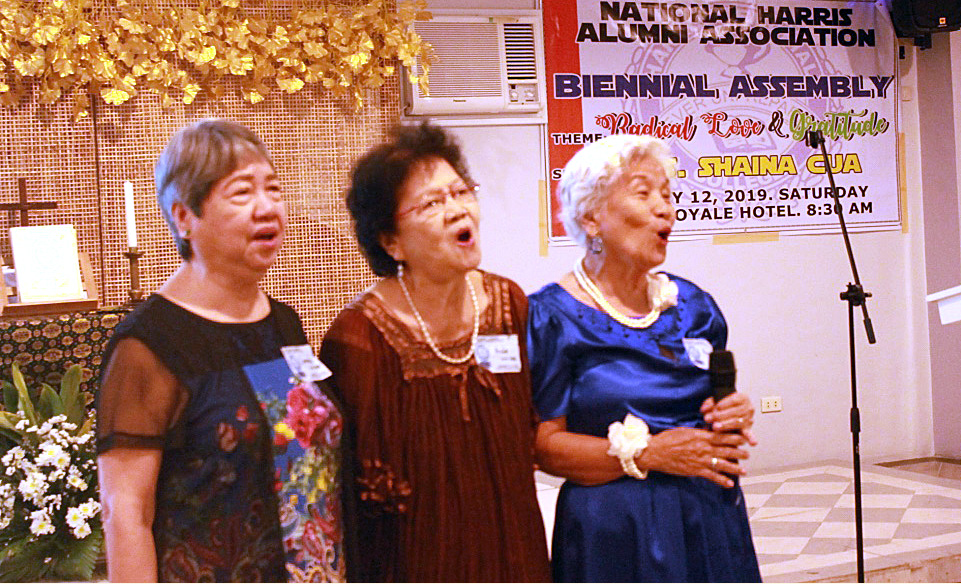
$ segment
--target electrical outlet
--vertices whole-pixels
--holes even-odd
[[[761,413],[777,412],[782,411],[782,401],[780,396],[769,396],[767,397],[762,397],[760,401],[760,409]]]

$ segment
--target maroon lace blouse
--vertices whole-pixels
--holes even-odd
[[[440,361],[391,311],[377,296],[367,292],[346,307],[334,321],[324,341],[320,357],[334,372],[333,381],[345,404],[354,432],[359,562],[350,569],[359,580],[380,581],[549,581],[549,571],[544,527],[535,495],[533,445],[535,423],[524,339],[526,332],[526,296],[514,282],[485,272],[484,288],[491,301],[481,317],[480,334],[518,334],[524,366],[522,373],[491,373],[472,360],[457,366]],[[469,335],[441,348],[447,354],[464,354],[470,343]]]

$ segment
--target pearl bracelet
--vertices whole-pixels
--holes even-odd
[[[622,468],[627,475],[638,479],[646,479],[647,471],[638,469],[635,460],[648,445],[650,438],[649,428],[644,420],[628,413],[623,422],[615,422],[609,425],[608,438],[610,444],[607,454],[618,458]]]

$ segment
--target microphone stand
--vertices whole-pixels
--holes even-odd
[[[863,530],[859,445],[860,416],[857,404],[857,380],[854,329],[854,307],[860,305],[868,342],[873,345],[876,341],[872,323],[867,310],[866,299],[872,295],[864,290],[860,281],[843,213],[843,208],[836,190],[833,174],[825,145],[825,140],[821,131],[809,130],[805,136],[805,143],[812,148],[820,148],[835,204],[835,211],[838,216],[845,245],[853,277],[854,283],[848,283],[845,291],[840,294],[840,300],[848,302],[848,327],[852,405],[850,412],[850,426],[852,435],[856,541],[858,583],[865,582],[864,569]]]

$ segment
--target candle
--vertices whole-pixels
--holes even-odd
[[[129,248],[137,248],[137,238],[135,216],[135,211],[133,195],[133,184],[129,181],[124,181],[124,198],[125,216],[128,245]]]

